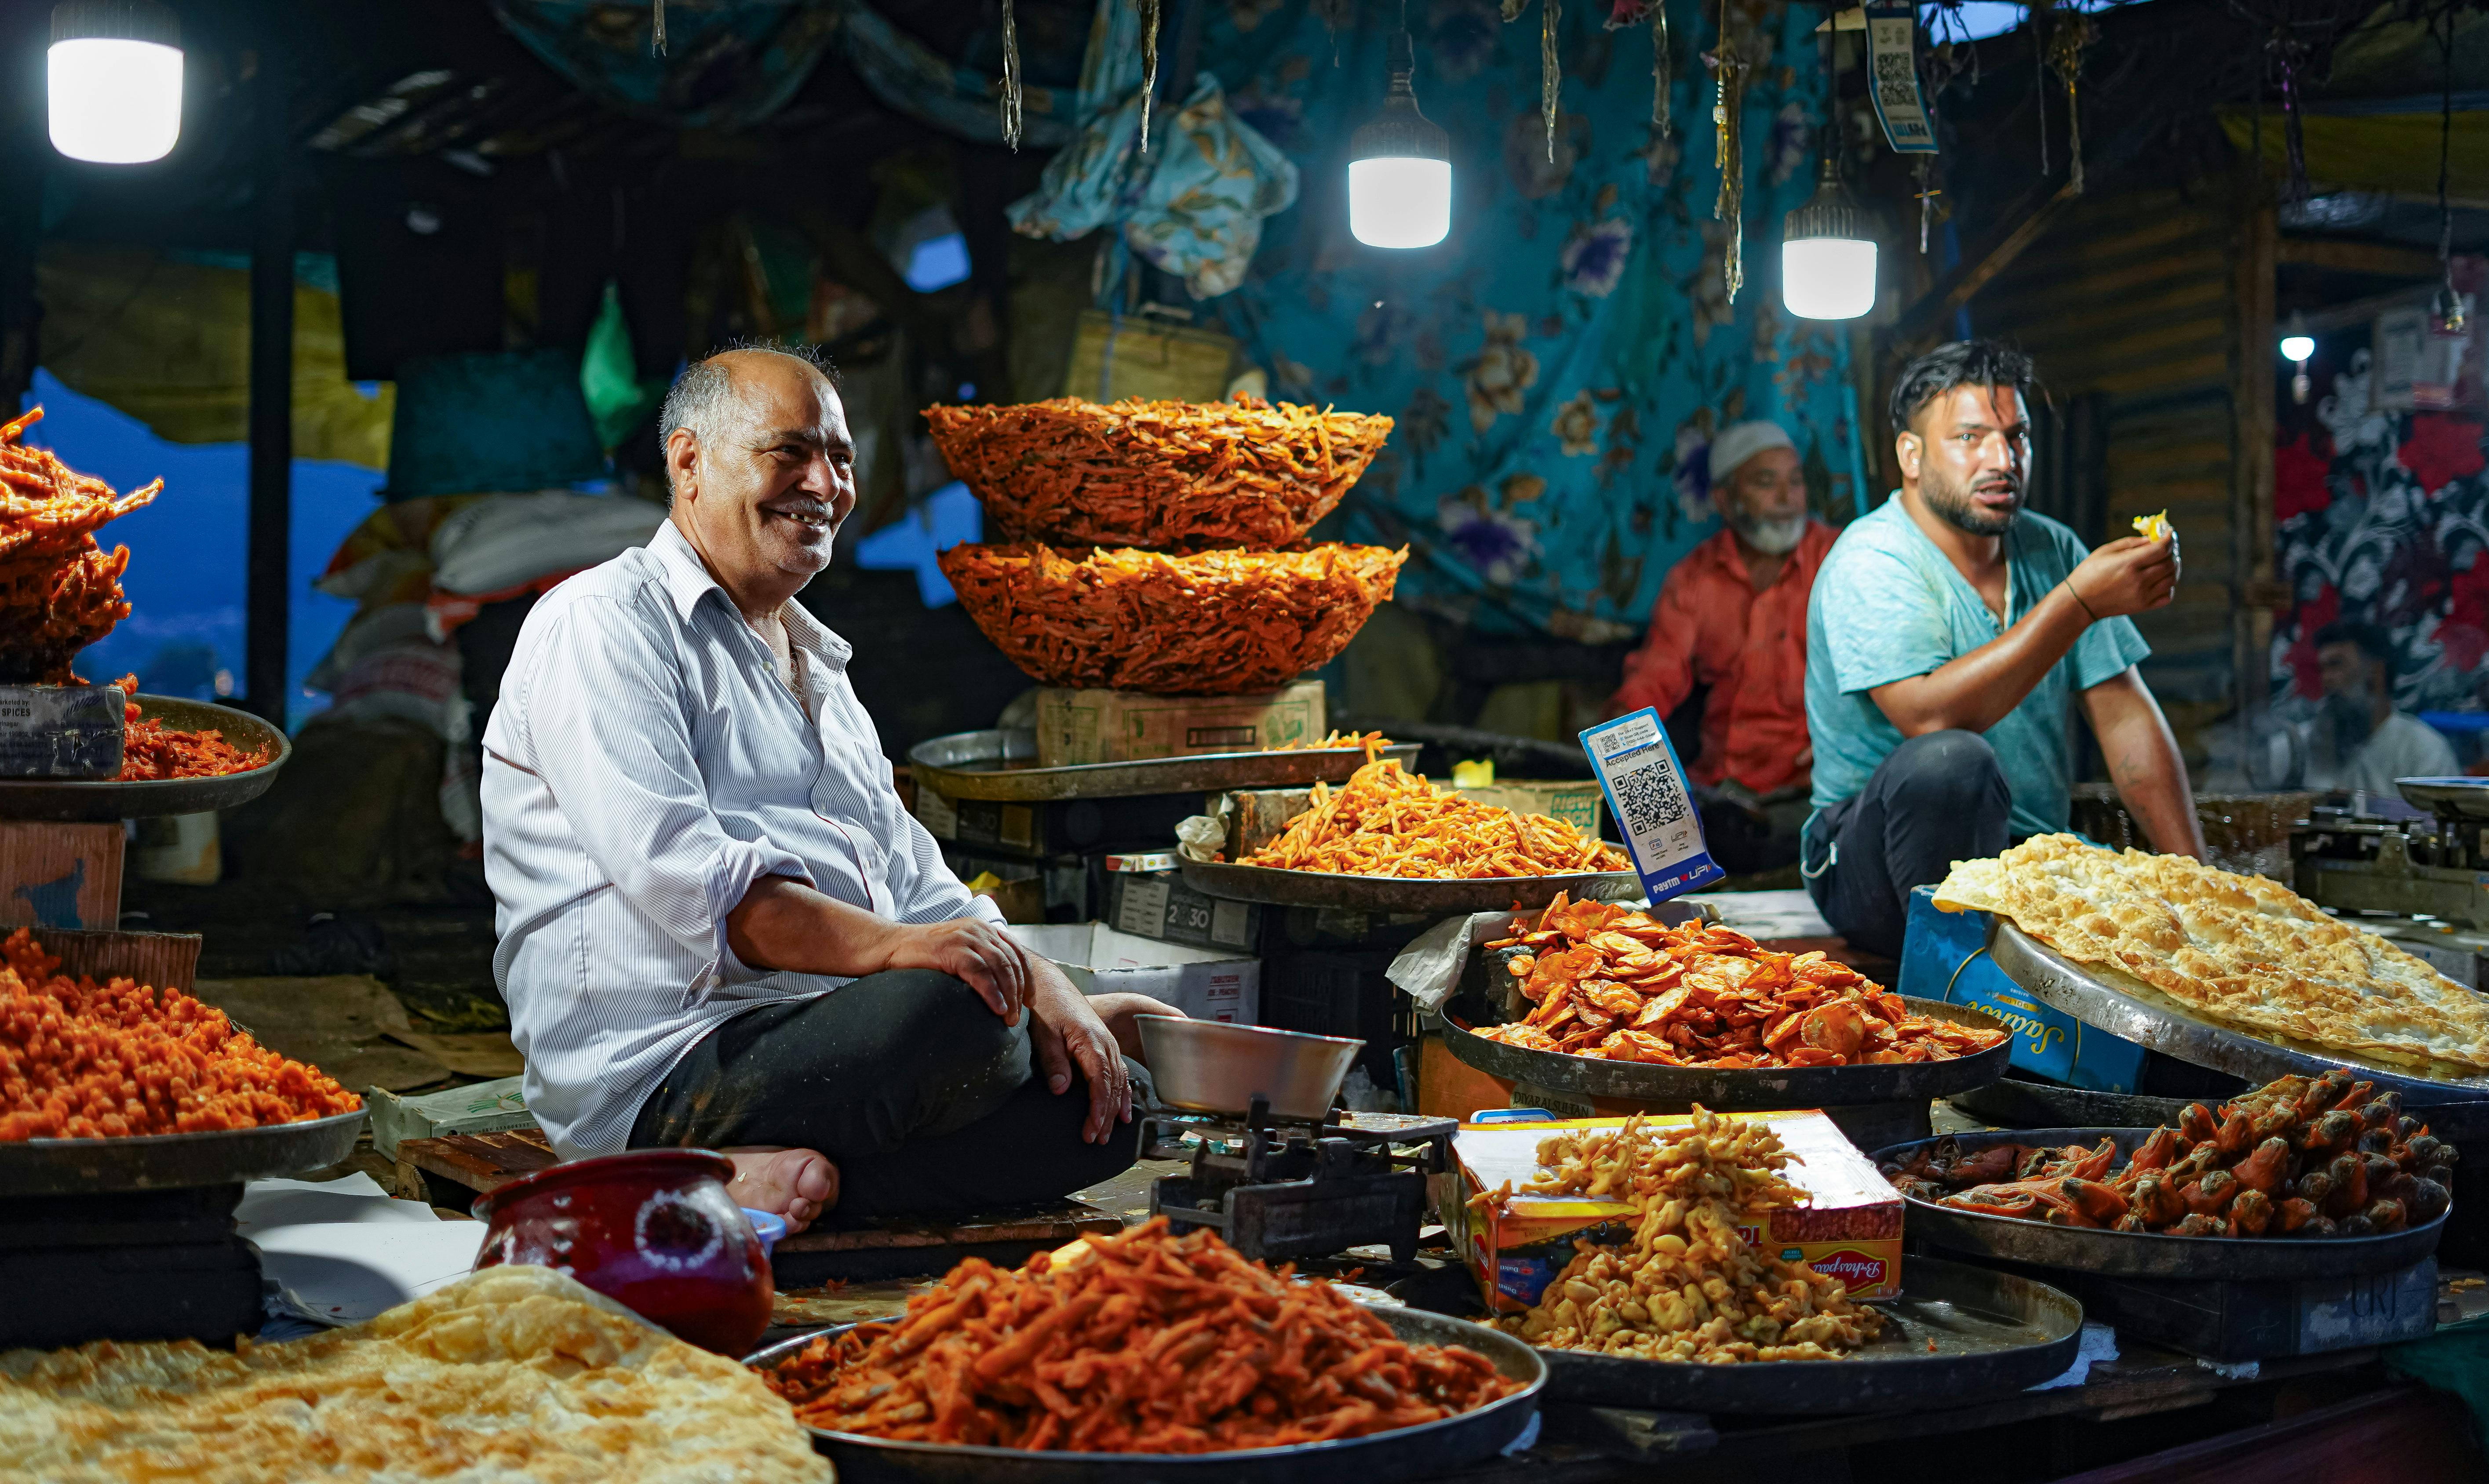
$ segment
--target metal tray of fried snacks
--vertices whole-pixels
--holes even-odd
[[[949,798],[1007,802],[1033,802],[1309,785],[1317,782],[1342,783],[1367,760],[1362,747],[1311,748],[1206,754],[1152,760],[1038,767],[1035,731],[987,729],[948,735],[921,742],[906,755],[913,781]],[[1415,767],[1420,744],[1405,743],[1379,748],[1379,755],[1399,759],[1405,769]]]
[[[1986,949],[2006,976],[2041,1001],[2089,1025],[2190,1064],[2230,1073],[2258,1085],[2287,1075],[2316,1076],[2340,1066],[2384,1088],[2400,1092],[2414,1108],[2432,1102],[2466,1101],[2489,1098],[2489,1078],[2437,1078],[2417,1074],[2356,1053],[2282,1043],[2211,1022],[2138,984],[2114,984],[2033,938],[2001,913],[1993,914]]]
[[[2083,1311],[2076,1299],[2046,1283],[1963,1263],[1911,1256],[1903,1262],[1901,1295],[1872,1302],[1886,1318],[1878,1338],[1841,1359],[1716,1364],[1663,1361],[1587,1352],[1539,1349],[1548,1366],[1547,1401],[1717,1414],[1838,1413],[1948,1405],[2011,1394],[2066,1372],[2079,1346]],[[1461,1284],[1393,1285],[1412,1303],[1442,1303],[1474,1312],[1477,1293],[1463,1270]]]
[[[2215,1109],[2236,1094],[2189,1097],[2160,1097],[2108,1093],[2032,1081],[2009,1074],[1987,1086],[1952,1095],[1947,1099],[1957,1110],[2005,1129],[2072,1127],[2114,1127],[2174,1125],[2186,1106],[2196,1101]],[[2475,1101],[2407,1105],[2437,1136],[2449,1142],[2473,1142],[2489,1135],[2489,1099]]]
[[[1290,870],[1187,860],[1183,867],[1185,885],[1213,898],[1279,905],[1324,907],[1377,913],[1446,916],[1453,914],[1543,907],[1561,893],[1573,899],[1639,901],[1645,890],[1635,871],[1587,872],[1549,875],[1466,878],[1401,878]]]
[[[1985,1050],[1944,1061],[1827,1067],[1726,1069],[1630,1062],[1531,1049],[1485,1039],[1445,1013],[1437,1015],[1446,1048],[1462,1063],[1496,1077],[1591,1098],[1664,1103],[1697,1102],[1718,1111],[1759,1111],[1931,1099],[1993,1081],[2004,1074],[2013,1048],[2010,1035]],[[1902,996],[1912,1013],[1985,1030],[2011,1031],[2002,1021],[1977,1008]]]
[[[0,1198],[98,1193],[213,1185],[292,1175],[335,1164],[351,1156],[366,1115],[360,1109],[315,1120],[228,1130],[96,1138],[49,1138],[0,1142]]]
[[[101,822],[131,818],[204,813],[235,807],[265,793],[291,754],[291,744],[283,730],[249,713],[205,701],[142,694],[133,697],[143,720],[154,720],[180,731],[216,730],[227,743],[249,753],[275,747],[274,760],[246,772],[204,777],[137,781],[0,780],[0,819]]]
[[[1946,1248],[1988,1258],[2107,1275],[2155,1278],[2253,1281],[2341,1277],[2401,1270],[2435,1253],[2447,1216],[2378,1236],[2280,1238],[2191,1237],[2068,1226],[1962,1210],[1905,1195],[1904,1235]],[[2114,1141],[2121,1163],[2155,1132],[2153,1128],[2032,1128],[1949,1136],[1961,1151],[1974,1152],[2000,1144],[2096,1148],[2104,1137]],[[1880,1168],[1941,1141],[1931,1138],[1882,1149],[1869,1156]]]
[[[810,1428],[816,1450],[834,1461],[842,1484],[1157,1484],[1163,1479],[1198,1484],[1374,1484],[1440,1474],[1494,1458],[1531,1427],[1548,1381],[1547,1355],[1499,1330],[1417,1309],[1375,1306],[1369,1310],[1410,1344],[1463,1347],[1489,1357],[1502,1375],[1524,1383],[1523,1389],[1481,1408],[1429,1423],[1339,1441],[1194,1455],[1046,1451],[901,1441]],[[782,1341],[746,1357],[746,1364],[765,1373],[797,1354],[819,1333],[842,1333],[841,1327]]]

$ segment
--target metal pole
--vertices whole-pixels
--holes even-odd
[[[291,146],[281,55],[264,32],[256,75],[254,118],[254,228],[251,257],[248,421],[249,498],[244,693],[249,709],[282,728],[288,701],[288,631],[290,618],[291,388],[293,371],[295,223]]]

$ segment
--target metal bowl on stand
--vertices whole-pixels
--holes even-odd
[[[1323,1122],[1363,1041],[1165,1015],[1135,1016],[1148,1065],[1161,1101],[1178,1108],[1207,1113],[1243,1114],[1258,1096],[1267,1099],[1270,1116],[1282,1120]]]

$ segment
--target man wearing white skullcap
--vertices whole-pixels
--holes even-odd
[[[1670,572],[1655,609],[1645,646],[1630,658],[1610,712],[1619,715],[1650,705],[1665,718],[1700,685],[1708,688],[1693,770],[1710,851],[1725,869],[1743,874],[1795,863],[1812,759],[1804,707],[1805,617],[1811,588],[1836,532],[1809,517],[1800,459],[1789,434],[1774,421],[1735,423],[1715,437],[1708,451],[1709,488],[1726,528],[1700,544]]]

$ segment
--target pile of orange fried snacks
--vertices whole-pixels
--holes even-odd
[[[1947,1060],[1990,1048],[2007,1034],[1916,1015],[1901,998],[1818,952],[1793,955],[1763,950],[1742,932],[1697,922],[1674,928],[1614,903],[1567,900],[1561,894],[1533,922],[1515,920],[1511,936],[1485,947],[1530,949],[1507,965],[1531,1010],[1523,1020],[1479,1031],[1480,1037],[1526,1048],[1613,1060],[1719,1068],[1819,1067]]]
[[[1384,445],[1392,418],[1245,399],[1207,403],[1130,399],[1107,406],[1068,397],[1015,407],[934,407],[926,411],[933,439],[954,471],[979,496],[999,539],[1159,549],[1272,548],[1300,544],[1312,525],[1332,509]]]
[[[1316,783],[1310,807],[1264,848],[1244,856],[1239,864],[1278,869],[1402,878],[1478,878],[1550,875],[1630,870],[1626,857],[1562,820],[1481,804],[1405,771],[1396,758],[1377,757],[1369,745],[1369,760],[1336,792]]]
[[[1096,551],[1083,559],[1043,546],[968,545],[940,554],[939,565],[979,628],[1018,667],[1044,684],[1169,694],[1228,695],[1273,689],[1332,659],[1390,592],[1406,551],[1332,544],[1298,554],[1218,551],[1178,556],[1131,550]]]
[[[764,1378],[809,1427],[882,1438],[1040,1450],[1113,1453],[1197,1454],[1324,1441],[1415,1426],[1478,1408],[1519,1389],[1483,1356],[1463,1349],[1410,1345],[1327,1282],[1302,1283],[1241,1257],[1205,1228],[1173,1238],[1163,1217],[1123,1234],[1093,1237],[1009,1272],[970,1257],[930,1291],[911,1297],[903,1318],[817,1338]]]
[[[211,728],[191,733],[169,728],[159,721],[142,718],[134,699],[126,704],[125,761],[117,781],[150,781],[227,775],[254,770],[274,761],[274,747],[248,753],[223,740],[221,732]],[[115,683],[127,695],[134,695],[137,681],[133,673]]]
[[[1392,746],[1390,740],[1380,731],[1360,733],[1343,733],[1333,728],[1325,738],[1314,741],[1291,741],[1269,750],[1273,751],[1365,748],[1370,754],[1375,749]]]
[[[74,654],[105,636],[130,610],[118,581],[130,556],[126,546],[103,552],[93,533],[104,524],[152,501],[163,485],[159,479],[121,497],[100,480],[72,471],[50,451],[22,445],[19,438],[43,415],[40,407],[0,427],[0,684],[67,683]]]

